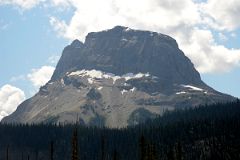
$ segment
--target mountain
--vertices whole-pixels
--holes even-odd
[[[172,110],[176,108],[191,107],[197,106],[201,104],[208,104],[233,100],[234,98],[230,96],[216,91],[204,83],[201,79],[200,75],[191,62],[178,47],[177,41],[166,35],[154,32],[135,30],[121,26],[117,26],[111,29],[99,32],[94,32],[90,33],[86,36],[85,43],[75,40],[68,46],[64,50],[51,79],[47,84],[41,87],[38,93],[18,106],[17,110],[12,114],[1,121],[5,123],[72,123],[77,121],[85,125],[89,125],[113,127],[123,127],[140,123],[149,118],[153,118],[167,110]]]

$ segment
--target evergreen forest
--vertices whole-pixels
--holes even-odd
[[[216,104],[199,106],[194,108],[188,108],[172,111],[166,111],[163,115],[139,125],[118,129],[92,127],[82,126],[79,124],[40,124],[36,125],[0,124],[0,160],[211,160],[240,160],[240,100],[235,101],[222,104]]]

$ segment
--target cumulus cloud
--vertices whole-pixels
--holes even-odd
[[[110,28],[116,25],[123,25],[131,27],[131,28],[151,30],[163,33],[168,34],[177,39],[180,47],[193,62],[198,71],[202,73],[208,73],[225,72],[240,64],[240,49],[230,49],[218,44],[214,38],[212,32],[209,28],[201,29],[197,28],[197,26],[208,26],[215,29],[224,30],[232,30],[237,27],[239,27],[239,22],[237,16],[240,12],[236,13],[234,12],[239,10],[240,2],[236,0],[230,0],[227,6],[224,0],[209,0],[205,2],[199,2],[188,0],[163,0],[159,1],[155,0],[130,0],[105,0],[104,2],[96,0],[91,0],[87,1],[81,0],[69,0],[67,5],[71,4],[75,9],[74,14],[69,22],[61,20],[56,17],[51,17],[50,22],[56,31],[62,36],[68,39],[72,40],[77,38],[83,41],[88,32],[97,31]],[[226,36],[220,33],[218,37],[222,40],[227,40]],[[219,7],[215,10],[215,6]],[[219,2],[218,6],[215,4]]]
[[[192,60],[195,65],[196,68],[202,73],[209,73],[213,72],[215,73],[226,72],[228,71],[235,66],[239,66],[240,64],[240,49],[229,49],[225,47],[222,45],[218,45],[215,41],[212,32],[209,30],[207,30],[196,28],[192,30],[189,30],[189,36],[187,40],[182,40],[184,39],[178,40],[180,41],[180,45],[184,50],[186,55]],[[186,36],[184,35],[177,35],[180,37]]]
[[[90,0],[87,1],[83,0],[69,0],[69,1],[75,9],[74,15],[68,23],[59,19],[55,17],[50,17],[50,22],[56,31],[58,29],[58,33],[66,38],[70,39],[74,39],[78,38],[83,40],[87,33],[93,31],[98,31],[109,28],[113,27],[116,25],[125,25],[133,28],[154,30],[161,31],[178,26],[185,25],[190,26],[195,24],[200,20],[200,16],[198,13],[197,6],[190,0],[181,0],[180,4],[178,0],[163,0],[159,1],[155,0],[130,0],[104,0],[106,1]]]
[[[71,5],[70,1],[68,0],[51,0],[50,4],[51,2],[53,6],[57,6],[60,7],[58,6],[62,7],[67,8],[65,7],[70,7]]]
[[[30,72],[31,73],[15,76],[14,76],[10,78],[10,82],[16,82],[21,81],[27,83],[32,82],[29,84],[31,89],[30,91],[27,91],[24,93],[29,93],[29,94],[26,95],[30,96],[28,95],[30,94],[31,96],[35,94],[41,86],[45,85],[50,79],[55,69],[55,67],[49,66],[43,66],[41,67],[36,69],[32,69]],[[58,56],[50,56],[46,62],[52,65],[56,65],[60,57]]]
[[[34,7],[42,2],[46,1],[44,0],[0,0],[0,5],[15,5],[19,7],[20,7],[20,8],[25,10],[26,9],[30,9]]]
[[[51,66],[42,66],[41,68],[37,69],[32,69],[32,72],[26,76],[28,77],[27,78],[32,82],[34,86],[38,88],[46,84],[50,79],[53,73],[55,68]]]
[[[88,32],[98,31],[111,28],[117,25],[122,25],[137,29],[151,30],[167,34],[175,38],[178,42],[180,47],[193,62],[197,69],[202,73],[211,73],[228,71],[240,64],[240,50],[237,48],[228,48],[217,43],[216,37],[227,42],[227,41],[231,35],[236,35],[235,30],[240,28],[240,23],[239,19],[240,15],[240,0],[227,0],[227,4],[225,0],[209,0],[205,1],[191,0],[107,0],[102,1],[96,0],[51,0],[47,1],[43,0],[31,0],[27,1],[23,0],[0,0],[0,2],[11,3],[24,6],[30,6],[24,8],[29,8],[41,3],[48,4],[54,7],[73,8],[74,12],[70,20],[66,21],[56,16],[50,16],[49,21],[54,30],[61,36],[70,40],[77,39],[84,41],[85,37]],[[214,37],[213,32],[221,33],[218,36]],[[19,2],[24,1],[23,4]]]
[[[65,21],[61,20],[57,19],[59,18],[54,17],[50,17],[49,23],[50,21],[51,26],[53,26],[53,28],[58,34],[58,36],[68,38],[72,39],[69,37],[68,37],[66,32],[68,28],[68,27]]]
[[[8,84],[6,84],[0,88],[0,120],[4,117],[9,115],[10,114],[15,111],[18,105],[25,100],[25,96],[24,92],[20,89],[15,87]]]
[[[202,3],[200,8],[202,13],[204,13],[205,17],[204,16],[206,23],[207,24],[216,29],[221,30],[233,30],[239,27],[240,27],[240,21],[238,20],[240,16],[240,1],[238,0],[228,0],[226,3],[226,0],[208,0],[207,2],[203,3]]]

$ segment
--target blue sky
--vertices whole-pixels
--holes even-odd
[[[17,9],[10,6],[0,6],[1,21],[8,26],[0,31],[0,44],[1,42],[0,50],[0,54],[2,58],[1,66],[0,71],[2,74],[0,81],[0,87],[6,84],[10,84],[18,87],[24,90],[28,98],[33,89],[29,81],[20,78],[15,81],[11,80],[12,78],[17,77],[21,77],[21,75],[26,75],[31,72],[32,68],[40,68],[41,66],[48,65],[54,66],[55,65],[48,61],[49,57],[60,56],[63,48],[68,44],[69,40],[64,39],[58,37],[49,24],[47,10],[38,8],[20,13]]]
[[[224,0],[210,0],[206,1],[186,0],[144,0],[140,1],[134,0],[107,0],[103,1],[93,0],[86,1],[80,0],[31,0],[27,1],[21,0],[0,0],[0,55],[2,60],[0,64],[0,71],[1,75],[0,82],[0,115],[6,115],[13,111],[20,102],[36,93],[39,87],[45,83],[50,77],[64,47],[77,38],[83,41],[86,34],[91,31],[99,31],[105,29],[111,28],[116,25],[122,25],[137,29],[151,30],[167,34],[175,38],[178,42],[179,46],[192,61],[197,69],[201,74],[202,79],[208,84],[217,90],[240,98],[240,23],[239,21],[240,13],[232,11],[240,9],[240,1],[233,0],[226,4]],[[3,114],[2,110],[7,110]]]

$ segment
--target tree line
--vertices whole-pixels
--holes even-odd
[[[152,120],[148,120],[146,123],[121,129],[102,128],[82,126],[78,124],[66,125],[47,124],[29,125],[0,124],[0,160],[92,160],[188,160],[197,159],[201,160],[214,159],[240,159],[240,103],[237,99],[236,101],[222,104],[205,105],[193,108],[189,108],[167,112],[164,115]]]

